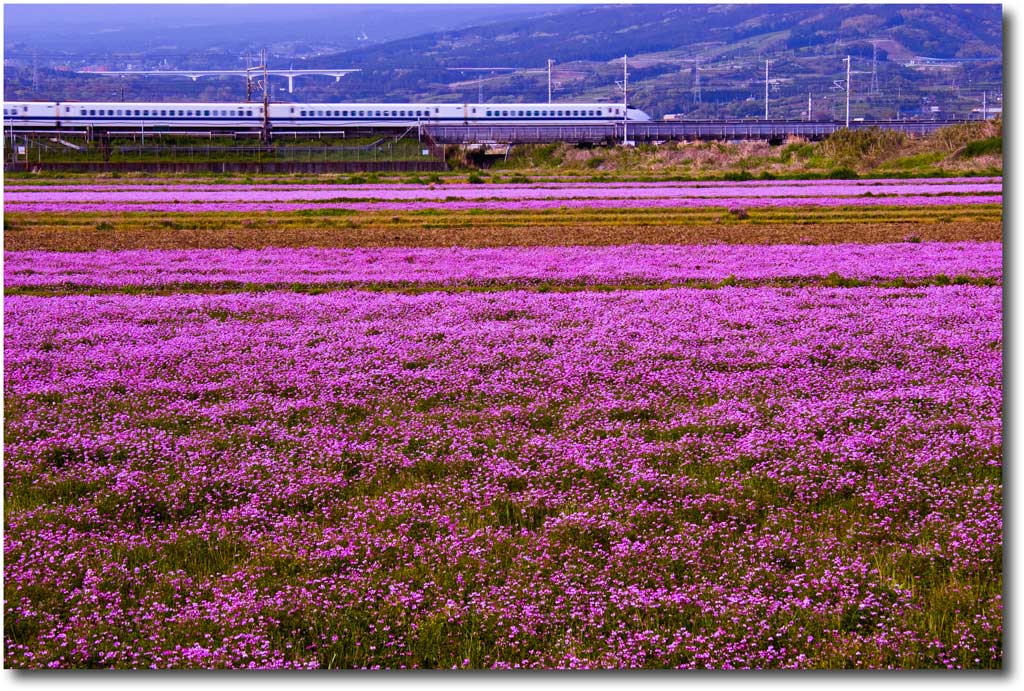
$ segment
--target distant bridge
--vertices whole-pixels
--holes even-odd
[[[90,70],[78,71],[78,74],[87,74],[93,76],[173,76],[189,78],[193,81],[197,81],[200,77],[208,77],[239,76],[250,79],[260,74],[255,68],[246,70],[163,70],[103,71],[96,71]],[[294,78],[298,76],[313,75],[334,77],[336,82],[342,77],[348,74],[361,71],[357,69],[268,69],[267,74],[275,76],[283,76],[287,78],[288,86],[288,93],[293,93]]]
[[[626,126],[626,140],[637,142],[704,140],[757,140],[782,141],[789,137],[800,137],[812,140],[822,139],[845,127],[844,122],[784,121],[702,121],[680,122],[653,121],[649,122],[629,122]],[[598,143],[623,141],[623,124],[570,126],[548,125],[491,126],[485,125],[454,125],[424,126],[425,131],[439,144],[515,144],[560,142],[573,143]],[[915,136],[928,134],[940,128],[964,121],[859,121],[850,124],[850,129],[862,129],[876,127],[904,132]]]

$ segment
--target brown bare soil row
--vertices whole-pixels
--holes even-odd
[[[71,295],[111,295],[116,294],[151,295],[256,293],[278,291],[318,294],[346,290],[357,290],[415,295],[433,292],[453,293],[522,291],[539,292],[606,292],[620,290],[661,290],[677,288],[712,290],[729,287],[758,288],[798,288],[817,287],[840,288],[870,287],[891,288],[916,288],[953,285],[1002,286],[1002,278],[990,276],[957,276],[952,278],[945,274],[919,278],[865,279],[845,278],[835,273],[828,276],[783,277],[771,279],[738,279],[731,277],[722,280],[688,279],[673,281],[657,281],[631,280],[594,283],[583,281],[542,281],[523,279],[453,282],[455,283],[402,281],[382,282],[289,283],[247,283],[231,281],[215,283],[179,283],[157,286],[123,285],[117,286],[99,286],[68,284],[41,286],[18,286],[4,288],[4,296],[57,297]]]
[[[975,206],[808,209],[756,209],[736,214],[717,209],[552,210],[513,212],[478,211],[358,212],[333,210],[251,215],[236,213],[154,214],[11,213],[5,218],[4,249],[8,251],[31,250],[74,251],[140,249],[303,247],[438,247],[451,246],[480,247],[503,246],[731,243],[736,244],[826,243],[875,243],[901,241],[999,241],[1002,236],[1002,210],[998,205]]]

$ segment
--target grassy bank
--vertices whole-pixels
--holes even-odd
[[[443,173],[270,174],[254,175],[216,173],[206,174],[103,173],[7,172],[4,179],[9,183],[119,182],[137,184],[175,180],[195,180],[204,184],[276,183],[361,184],[529,183],[572,180],[599,182],[677,180],[682,181],[737,181],[755,179],[823,179],[997,176],[1002,174],[1002,122],[998,120],[950,126],[923,138],[885,130],[841,131],[818,143],[795,139],[777,146],[764,142],[669,142],[658,145],[584,147],[567,144],[525,145],[513,147],[506,160],[475,158],[457,147],[449,147],[448,162],[453,170]],[[370,160],[376,153],[363,151],[335,152],[323,142],[280,142],[281,154],[290,160]],[[422,154],[413,141],[400,153],[414,158]],[[187,144],[176,141],[181,152]]]

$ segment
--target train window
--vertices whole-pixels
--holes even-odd
[[[209,117],[210,116],[210,112],[209,110],[205,110],[204,109],[203,114],[205,117]]]
[[[247,113],[248,116],[251,117],[253,116],[253,112],[252,110],[248,110]]]
[[[305,110],[301,110],[300,112],[300,116],[306,116],[306,112]]]
[[[90,110],[89,114],[90,116],[94,116],[96,115],[96,111],[94,110]]]
[[[379,117],[381,116],[381,111],[376,111],[376,116]]]
[[[492,113],[490,110],[488,110],[485,112],[485,116],[487,117],[491,117]]]
[[[365,115],[365,111],[361,110],[357,112],[359,116],[363,116]]]

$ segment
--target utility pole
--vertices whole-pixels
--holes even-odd
[[[899,121],[901,120],[901,86],[899,86],[898,89],[897,101],[896,112],[896,120]]]
[[[768,80],[769,70],[769,66],[770,60],[766,59],[765,70],[765,114],[764,119],[768,121],[769,115],[769,84]]]
[[[270,132],[269,109],[270,100],[269,91],[268,71],[266,49],[262,49],[261,54],[263,77],[263,116],[262,139],[264,143],[269,142],[271,136]]]
[[[623,55],[623,60],[623,114],[623,143],[624,147],[628,143],[627,130],[627,119],[628,103],[627,90],[628,70],[627,55]]]
[[[872,42],[873,49],[871,81],[870,92],[876,95],[879,89],[877,74],[877,43]]]
[[[983,91],[983,104],[982,117],[983,121],[987,119],[987,91]]]
[[[547,64],[548,91],[548,104],[552,103],[552,66],[555,61],[551,59],[547,59]]]
[[[845,124],[847,129],[849,128],[850,120],[850,93],[851,89],[850,76],[850,69],[851,59],[849,55],[846,58],[847,67],[846,84],[846,120]]]
[[[251,58],[249,53],[246,53],[246,102],[249,103],[252,99],[252,81],[250,73],[251,67]]]
[[[694,100],[695,104],[700,104],[702,101],[700,74],[700,60],[698,57],[695,61],[694,71],[695,69],[694,86]]]
[[[808,95],[807,120],[810,121],[812,118],[811,114],[812,112],[812,97],[810,91]]]

